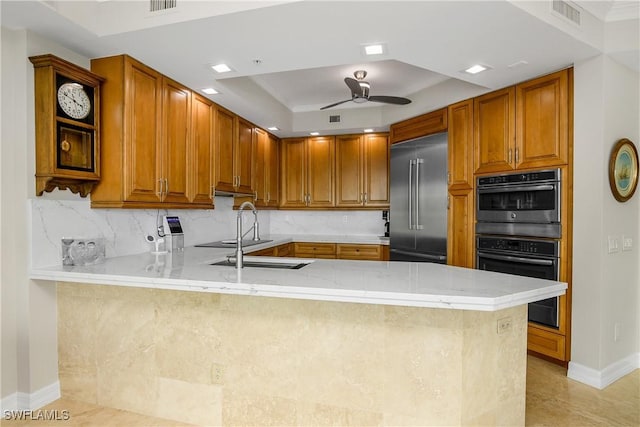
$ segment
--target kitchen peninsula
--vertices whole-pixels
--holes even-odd
[[[189,247],[182,253],[155,255],[148,253],[107,259],[103,264],[81,267],[51,267],[32,270],[31,279],[57,282],[59,373],[63,397],[201,425],[312,425],[440,425],[485,424],[524,425],[525,405],[527,302],[564,294],[567,285],[563,283],[428,263],[331,260],[314,259],[299,270],[230,267],[209,265],[225,258],[231,250]],[[257,250],[293,241],[286,237],[265,237],[274,241],[251,248]]]

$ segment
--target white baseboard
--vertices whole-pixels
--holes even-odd
[[[567,376],[572,379],[599,389],[603,389],[614,382],[633,371],[640,368],[640,352],[626,357],[614,363],[599,371],[574,362],[569,362]]]
[[[4,414],[6,410],[7,411],[13,411],[18,410],[18,393],[16,392],[2,399],[0,403],[0,409],[2,414]]]
[[[56,382],[42,388],[32,393],[17,392],[2,399],[0,404],[2,413],[5,411],[36,410],[60,398],[61,397],[60,388],[60,384],[57,380]]]

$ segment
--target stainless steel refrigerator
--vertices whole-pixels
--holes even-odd
[[[390,217],[390,261],[404,261],[446,263],[447,241],[447,133],[441,133],[392,145],[391,150],[391,177],[390,190],[391,194]]]

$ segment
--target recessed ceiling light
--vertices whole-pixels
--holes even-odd
[[[202,92],[209,95],[218,94],[219,92],[213,88],[205,88],[201,90],[203,91]]]
[[[220,73],[230,72],[231,70],[231,69],[228,65],[224,64],[218,64],[211,67],[217,72]]]
[[[509,68],[513,68],[521,66],[528,65],[528,62],[524,60],[520,60],[507,66]]]
[[[374,131],[373,129],[369,128],[362,130],[366,133],[370,133]]]
[[[279,128],[275,126],[271,126],[271,127],[266,128],[271,131],[276,131],[280,130]]]
[[[321,133],[317,132],[310,132],[310,135],[313,136],[317,136]]]
[[[384,48],[382,44],[371,44],[373,45],[368,45],[364,47],[366,56],[367,55],[376,55],[383,54],[384,52]]]
[[[475,64],[477,65],[474,65],[463,71],[470,74],[475,74],[479,73],[488,69],[488,67],[479,64]]]

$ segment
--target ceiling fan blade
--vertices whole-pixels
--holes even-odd
[[[362,88],[357,80],[349,77],[346,77],[344,80],[347,85],[350,89],[353,95],[357,96],[358,97],[363,97],[363,92]]]
[[[411,100],[406,98],[401,97],[387,96],[369,96],[368,100],[374,102],[386,103],[390,104],[401,105],[405,105],[411,103]]]
[[[349,100],[344,100],[336,103],[325,106],[320,108],[320,110],[322,110],[326,109],[331,108],[344,103],[347,102],[351,101],[353,99],[347,99]]]

